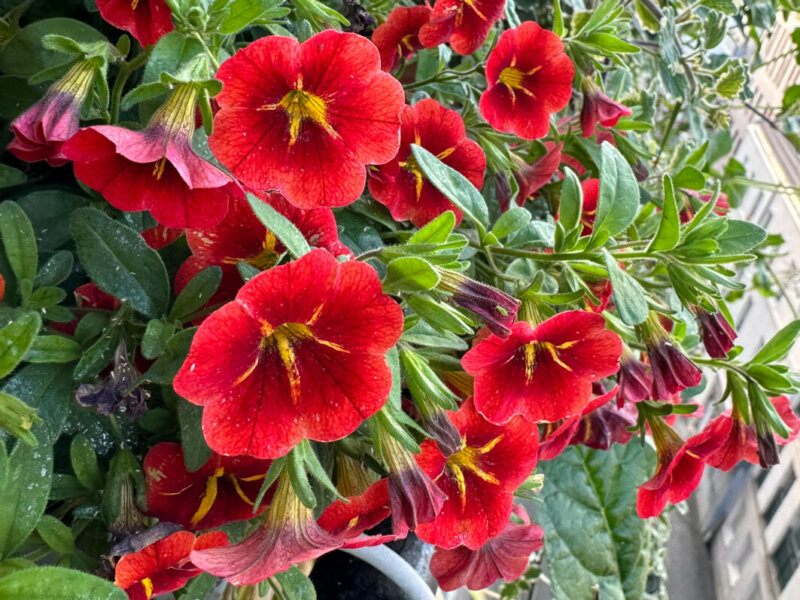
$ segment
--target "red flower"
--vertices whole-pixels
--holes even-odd
[[[381,436],[381,449],[389,470],[388,475],[388,489],[392,518],[393,532],[398,537],[405,537],[409,530],[416,530],[420,524],[431,522],[441,510],[446,499],[445,495],[419,466],[411,453],[387,433]]]
[[[584,95],[580,118],[583,137],[588,138],[595,133],[598,123],[604,127],[614,127],[622,116],[629,116],[633,113],[629,108],[608,98],[593,81],[590,77],[583,77],[582,87]]]
[[[399,144],[400,114],[404,101],[403,88],[394,78],[380,70],[378,51],[370,41],[358,35],[329,30],[314,36],[302,44],[291,38],[272,36],[261,38],[238,52],[221,66],[217,74],[226,86],[217,98],[221,109],[216,115],[214,132],[208,140],[212,151],[242,182],[257,190],[277,188],[293,205],[307,209],[323,206],[342,206],[355,201],[363,190],[366,174],[365,165],[385,163],[396,154]]]
[[[417,462],[447,496],[441,511],[433,521],[417,526],[416,533],[421,540],[446,548],[453,548],[461,544],[475,551],[502,531],[510,518],[514,492],[531,473],[537,462],[538,430],[536,426],[518,417],[501,426],[490,424],[476,410],[472,401],[468,398],[457,412],[451,413],[451,420],[462,435],[463,445],[459,451],[446,458],[435,442],[429,439],[422,442],[422,452],[417,457]]]
[[[454,51],[462,55],[470,55],[483,45],[493,25],[502,17],[505,5],[505,0],[437,0],[431,13],[429,22],[422,27],[419,33],[419,39],[425,47],[430,48],[449,42]]]
[[[594,304],[594,301],[587,296],[584,296],[584,303],[586,310],[600,314],[604,312],[608,306],[613,292],[610,280],[606,279],[591,281],[585,282],[595,297],[599,300],[599,304]]]
[[[679,348],[674,345],[670,336],[661,324],[660,317],[652,313],[640,327],[647,350],[647,355],[651,368],[653,379],[651,396],[653,400],[660,400],[669,401],[673,395],[685,389],[697,386],[702,379],[702,370],[683,354]],[[664,318],[671,329],[672,321]]]
[[[709,431],[712,437],[724,440],[722,446],[709,456],[707,460],[708,465],[727,472],[742,460],[767,468],[770,466],[762,455],[759,448],[756,428],[754,423],[747,424],[740,413],[735,409],[726,411],[716,418],[709,422],[704,431]],[[777,444],[785,445],[795,440],[800,432],[800,420],[793,412],[788,400],[785,396],[769,399],[783,421],[791,431],[789,438],[783,438],[774,433],[772,436]]]
[[[653,384],[653,378],[646,364],[636,359],[629,349],[625,346],[621,357],[619,375],[618,374],[619,392],[616,406],[621,407],[625,401],[632,403],[637,403],[650,397]]]
[[[177,523],[188,529],[197,530],[210,529],[229,522],[253,518],[253,502],[258,494],[270,462],[246,457],[223,457],[215,452],[201,468],[193,472],[187,471],[181,444],[162,442],[151,448],[144,460],[144,469],[147,480],[147,504],[149,514],[164,521]]]
[[[0,273],[0,303],[4,299],[5,289],[6,286],[4,277]]]
[[[683,442],[676,432],[657,418],[648,418],[658,453],[658,465],[656,473],[651,479],[640,486],[637,499],[637,512],[640,518],[647,518],[660,515],[667,503],[677,503],[687,499],[700,483],[707,459],[721,446],[723,440],[715,436],[707,429]]]
[[[467,138],[462,118],[457,112],[446,108],[433,99],[424,99],[413,106],[405,106],[401,116],[401,144],[397,155],[390,161],[373,169],[369,182],[369,190],[378,202],[388,207],[394,219],[398,221],[410,220],[416,227],[421,227],[449,209],[456,214],[458,224],[461,220],[463,213],[427,180],[415,160],[410,147],[412,143],[423,147],[435,155],[447,165],[458,171],[479,189],[483,184],[486,161],[484,152],[476,142]]]
[[[517,28],[503,32],[497,45],[488,58],[486,66],[487,89],[480,97],[480,112],[492,127],[500,131],[513,133],[525,139],[535,139],[545,136],[549,130],[550,114],[563,109],[571,97],[574,66],[563,50],[561,39],[552,32],[540,28],[538,24],[529,21],[523,23]]]
[[[342,546],[343,540],[324,531],[316,522],[311,511],[303,505],[292,489],[288,474],[284,473],[279,479],[274,497],[269,507],[265,523],[241,543],[237,545],[193,551],[191,555],[192,562],[203,570],[214,575],[224,577],[233,585],[252,585],[289,568],[294,564],[315,558]]]
[[[697,307],[695,313],[699,321],[704,345],[709,356],[713,358],[722,359],[726,358],[728,353],[733,347],[737,335],[735,331],[728,322],[724,315],[719,312],[711,313],[701,307]]]
[[[113,26],[128,32],[143,46],[153,45],[163,36],[174,29],[170,10],[164,0],[97,0],[97,5],[102,17]]]
[[[155,113],[145,131],[133,131],[113,126],[93,126],[80,131],[62,147],[64,154],[74,162],[75,175],[83,183],[99,192],[116,208],[126,211],[149,210],[154,218],[163,225],[175,228],[203,228],[215,225],[222,220],[228,209],[229,200],[242,194],[240,188],[227,174],[198,156],[192,149],[191,138],[194,128],[194,105],[197,92],[191,84],[181,84],[166,103]]]
[[[193,549],[198,550],[224,546],[228,543],[227,535],[220,531],[211,532],[195,538],[194,534],[184,531],[178,531],[146,547],[140,551],[124,555],[116,565],[114,584],[126,591],[130,600],[149,600],[153,597],[179,589],[185,585],[188,580],[200,574],[201,570],[189,561],[189,556]]]
[[[605,321],[601,315],[583,311],[570,311],[558,314],[535,327],[525,321],[514,323],[509,339],[502,340],[494,335],[480,342],[462,357],[463,368],[475,377],[475,407],[492,423],[505,423],[514,415],[520,414],[530,422],[554,422],[570,416],[578,415],[591,399],[591,386],[593,382],[617,372],[622,348],[621,340],[616,334],[605,329]]]
[[[387,479],[381,479],[373,484],[361,495],[347,498],[348,501],[339,500],[332,503],[323,511],[318,520],[319,526],[327,532],[346,540],[344,547],[361,547],[369,545],[378,545],[397,538],[393,536],[362,536],[363,532],[374,527],[386,519],[391,514]]]
[[[519,578],[528,567],[531,554],[543,547],[543,530],[537,525],[531,525],[527,514],[516,506],[514,513],[520,515],[524,523],[518,524],[510,521],[499,535],[490,539],[479,550],[473,550],[465,546],[459,546],[453,549],[436,548],[430,562],[431,574],[436,578],[440,588],[445,591],[453,591],[464,586],[471,590],[485,589],[501,578],[508,582]]]
[[[370,265],[353,261],[341,263],[322,249],[313,251],[298,260],[259,274],[242,287],[234,300],[208,317],[196,332],[189,355],[174,380],[174,389],[189,401],[206,407],[203,416],[203,432],[211,448],[222,454],[246,454],[262,458],[275,458],[285,454],[302,439],[333,441],[347,435],[383,405],[391,387],[391,374],[384,356],[401,335],[403,318],[401,308],[388,296],[383,294],[380,280]]]
[[[726,215],[731,208],[725,193],[721,193],[718,198],[714,208],[712,209],[714,213],[722,216]],[[695,213],[694,209],[692,205],[691,199],[687,198],[684,205],[679,214],[681,223],[687,223],[694,217]],[[713,195],[709,194],[702,195],[694,190],[683,190],[687,195],[700,200],[701,202],[706,203],[710,201]]]
[[[231,300],[243,283],[235,263],[243,261],[263,270],[273,267],[285,249],[272,232],[268,231],[255,214],[245,198],[241,197],[232,201],[226,218],[216,226],[202,230],[190,230],[186,232],[187,242],[192,254],[181,266],[175,278],[176,292],[180,292],[193,277],[205,268],[216,265],[222,268],[223,277],[219,289],[209,301],[209,305]],[[278,194],[264,194],[263,200],[292,222],[304,236],[310,245],[328,250],[336,256],[353,254],[339,241],[336,222],[331,209],[323,207],[306,211],[293,206]]]
[[[146,230],[142,231],[141,235],[149,247],[158,250],[167,246],[184,234],[183,229],[176,229],[165,227],[161,225],[157,225]]]
[[[381,70],[388,72],[394,70],[400,63],[401,58],[408,59],[424,47],[419,39],[419,29],[428,22],[431,11],[429,6],[417,6],[407,7],[401,6],[395,8],[389,13],[386,22],[376,28],[372,36],[372,41],[379,50],[381,61]]]
[[[52,166],[60,166],[69,161],[62,151],[63,144],[78,131],[81,109],[94,81],[97,68],[90,60],[77,63],[60,79],[50,87],[45,96],[13,121],[11,127],[14,137],[7,149],[18,158],[28,162],[45,160]]]

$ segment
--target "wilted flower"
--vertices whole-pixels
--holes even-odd
[[[608,98],[602,91],[592,78],[587,76],[582,78],[583,102],[580,118],[583,137],[589,137],[594,134],[598,123],[604,127],[614,127],[622,116],[629,116],[633,113],[629,108]]]
[[[443,591],[453,591],[464,586],[471,590],[481,590],[490,586],[501,578],[507,582],[512,581],[522,576],[529,564],[531,554],[543,547],[543,530],[537,525],[531,524],[526,512],[519,507],[515,507],[514,513],[522,519],[522,524],[509,521],[504,530],[495,537],[491,538],[480,548],[475,550],[463,545],[452,549],[436,548],[430,562],[430,571]]]
[[[78,130],[81,110],[98,72],[98,68],[93,60],[87,59],[77,63],[48,90],[44,97],[28,109],[10,124],[14,137],[7,149],[18,158],[28,162],[45,160],[52,166],[61,166],[70,160],[62,153],[62,147]]]
[[[113,367],[109,376],[96,383],[90,384],[81,384],[75,393],[76,401],[82,406],[92,408],[102,415],[121,414],[134,421],[147,411],[147,400],[150,395],[149,391],[141,387],[131,388],[137,380],[137,373],[133,365],[129,362],[125,340],[121,339],[115,352]]]
[[[728,322],[724,315],[720,312],[711,313],[701,307],[696,307],[695,312],[700,324],[703,342],[707,352],[710,357],[719,359],[723,359],[727,357],[727,353],[733,348],[735,340],[737,336],[735,331]]]
[[[414,459],[414,455],[388,434],[382,434],[381,439],[381,449],[389,470],[388,475],[388,491],[392,516],[393,532],[399,537],[405,537],[409,530],[415,530],[422,524],[431,522],[442,509],[446,496],[420,467]]]
[[[440,281],[437,288],[452,294],[450,300],[455,304],[472,312],[479,316],[494,335],[503,338],[508,336],[515,321],[520,304],[518,300],[491,286],[476,281],[458,272],[439,268]]]

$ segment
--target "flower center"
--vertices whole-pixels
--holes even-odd
[[[264,241],[262,243],[262,250],[256,255],[246,259],[244,261],[261,270],[267,270],[276,264],[278,256],[278,254],[275,249],[276,245],[276,239],[273,233],[269,231],[267,231]]]
[[[499,76],[499,82],[512,90],[517,89],[523,89],[523,82],[527,74],[513,66],[509,66],[502,70]]]
[[[554,363],[571,373],[572,368],[561,360],[557,351],[569,348],[578,342],[576,341],[569,341],[559,345],[548,342],[531,342],[523,346],[524,351],[525,369],[526,383],[531,383],[538,360],[538,354],[542,351],[548,354]]]
[[[404,162],[399,162],[399,166],[408,172],[412,174],[415,180],[415,192],[416,200],[419,202],[424,182],[424,175],[413,155],[410,153]]]
[[[476,447],[468,446],[465,442],[461,450],[453,454],[446,459],[446,467],[453,476],[461,498],[461,502],[462,510],[466,505],[467,498],[465,477],[463,472],[465,469],[471,471],[474,475],[482,480],[492,484],[499,484],[499,480],[493,475],[483,470],[479,463],[480,457],[490,452],[502,439],[502,434],[481,447]]]
[[[136,10],[139,2],[139,0],[132,0],[131,3],[131,8],[134,12]]]
[[[145,578],[140,581],[144,589],[146,599],[148,600],[152,597],[153,591],[153,584],[151,578]]]
[[[265,105],[256,110],[264,111],[280,109],[285,111],[289,120],[290,146],[294,144],[299,136],[301,126],[303,122],[309,120],[314,123],[335,138],[341,137],[329,123],[327,117],[327,102],[319,96],[303,90],[302,76],[297,80],[296,88],[288,92],[278,103]]]
[[[206,481],[206,488],[199,507],[190,520],[191,526],[196,526],[209,513],[217,498],[219,479],[225,476],[224,468],[220,467]],[[231,473],[226,475],[231,481],[238,496],[248,505],[253,506],[254,502],[245,494],[236,475]],[[265,475],[256,475],[244,478],[241,481],[251,482],[263,479]]]

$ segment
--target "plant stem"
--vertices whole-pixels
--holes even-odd
[[[120,104],[123,90],[126,82],[131,73],[146,63],[152,50],[152,46],[148,46],[138,55],[129,62],[124,61],[120,64],[118,73],[113,86],[111,96],[110,120],[111,124],[117,124],[119,119]]]

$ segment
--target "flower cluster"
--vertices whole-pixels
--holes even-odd
[[[16,233],[0,222],[5,254],[0,255],[0,302],[20,298],[13,310],[0,312],[0,325],[22,313],[37,327],[4,376],[22,362],[73,362],[78,405],[108,425],[119,445],[104,485],[95,461],[75,475],[124,548],[113,581],[133,600],[144,600],[179,589],[203,572],[236,586],[253,586],[334,550],[383,544],[412,534],[435,547],[429,567],[443,590],[476,589],[519,578],[548,539],[516,501],[538,489],[537,465],[581,451],[602,452],[648,436],[655,450],[640,449],[643,463],[655,456],[649,481],[638,481],[636,511],[645,519],[690,496],[707,466],[728,471],[743,460],[766,468],[778,461],[778,447],[798,437],[800,424],[787,396],[799,386],[779,361],[791,347],[783,334],[769,353],[738,363],[737,334],[720,286],[737,286],[723,263],[747,260],[760,234],[751,229],[725,237],[727,199],[667,174],[657,191],[643,161],[650,153],[632,133],[653,128],[641,119],[647,101],[627,96],[600,71],[604,62],[587,50],[611,38],[616,63],[631,44],[612,36],[614,14],[601,31],[578,36],[595,18],[572,22],[575,37],[565,38],[560,10],[553,32],[530,20],[511,20],[505,0],[450,0],[391,9],[370,36],[323,27],[335,12],[316,1],[293,6],[305,25],[291,28],[303,41],[283,35],[237,36],[238,20],[215,6],[185,12],[172,0],[97,0],[100,17],[134,37],[144,50],[126,61],[127,36],[115,47],[45,39],[76,54],[43,97],[12,121],[9,152],[22,161],[67,165],[94,205],[76,208],[70,221],[80,268],[49,247],[47,267],[29,266],[13,252],[27,234],[36,205],[0,210]],[[732,405],[684,441],[678,417],[698,412],[681,394],[702,384],[703,367],[726,372]],[[31,413],[0,408],[0,425],[24,438],[38,432]],[[94,282],[75,287],[72,311],[47,299],[62,296],[59,284],[85,275]],[[142,546],[122,536],[157,531],[156,521],[172,530]],[[163,50],[176,40],[189,55],[170,67]],[[114,60],[118,73],[107,111],[106,66]],[[248,22],[276,28],[274,7]],[[149,59],[140,87],[126,79]],[[74,466],[85,450],[75,436],[70,453]]]

